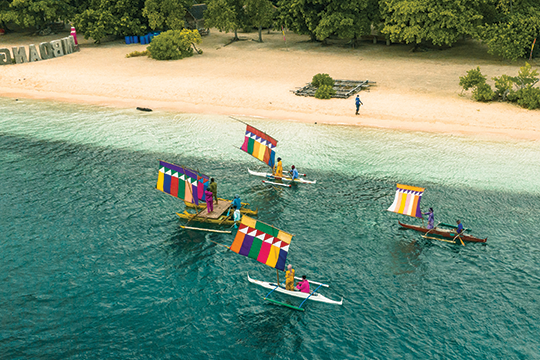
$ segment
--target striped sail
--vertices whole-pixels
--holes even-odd
[[[256,260],[268,266],[284,271],[287,256],[289,248],[293,235],[280,230],[266,224],[244,215],[241,220],[238,231],[230,248],[232,251]]]
[[[156,188],[161,191],[184,200],[191,203],[198,205],[200,201],[205,201],[205,195],[204,193],[208,186],[209,182],[209,177],[196,171],[170,163],[160,161],[157,184]]]
[[[422,215],[420,207],[420,202],[425,188],[410,186],[401,184],[397,184],[397,188],[395,198],[393,204],[388,208],[388,212],[389,211],[410,216],[420,218],[422,218]]]
[[[240,149],[250,154],[261,161],[265,163],[271,167],[273,167],[275,162],[275,154],[274,149],[277,145],[277,140],[276,140],[263,132],[249,125],[247,125],[244,142]]]

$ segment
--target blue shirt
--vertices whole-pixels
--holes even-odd
[[[234,198],[234,200],[232,202],[232,206],[236,206],[237,209],[240,209],[241,207],[241,202],[240,198]]]
[[[357,97],[356,100],[356,105],[360,105],[361,102],[359,97]]]
[[[463,226],[460,222],[460,224],[458,224],[457,228],[457,232],[459,233],[463,232]]]
[[[295,180],[293,179],[297,179],[299,178],[299,174],[296,168],[291,171],[292,173],[292,179]]]

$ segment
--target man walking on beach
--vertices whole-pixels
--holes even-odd
[[[359,113],[360,105],[364,105],[363,104],[360,99],[359,96],[360,95],[357,95],[355,100],[356,108],[356,114],[354,115],[359,115]]]

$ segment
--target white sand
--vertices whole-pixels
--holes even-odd
[[[510,63],[488,55],[484,47],[472,41],[463,42],[448,50],[412,53],[410,45],[394,44],[390,46],[364,41],[355,50],[341,45],[325,46],[307,41],[307,37],[288,33],[286,44],[281,33],[263,34],[264,43],[255,42],[257,33],[239,34],[247,40],[224,46],[232,36],[213,30],[200,46],[204,54],[177,61],[156,61],[146,57],[126,58],[128,52],[145,50],[146,45],[126,45],[120,40],[97,45],[83,39],[80,52],[50,60],[0,67],[0,96],[41,99],[126,107],[147,107],[156,110],[164,109],[188,113],[200,113],[255,116],[296,121],[355,125],[406,130],[461,134],[485,138],[508,138],[540,140],[540,111],[530,111],[508,103],[481,103],[471,100],[470,93],[460,97],[459,77],[478,65],[489,78],[503,74],[515,76],[524,62]],[[355,116],[354,98],[323,100],[295,95],[290,91],[308,84],[314,74],[323,72],[337,79],[376,81],[377,85],[359,94],[364,104],[360,116]],[[0,47],[34,44],[63,37],[68,33],[43,37],[15,34],[0,36]]]

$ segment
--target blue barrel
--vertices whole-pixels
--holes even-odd
[[[139,41],[138,36],[133,36],[133,43],[138,43]]]
[[[146,45],[146,37],[144,36],[140,36],[140,43],[144,45],[145,43]]]
[[[125,40],[126,44],[130,44],[131,42],[131,37],[129,36],[125,36]]]

